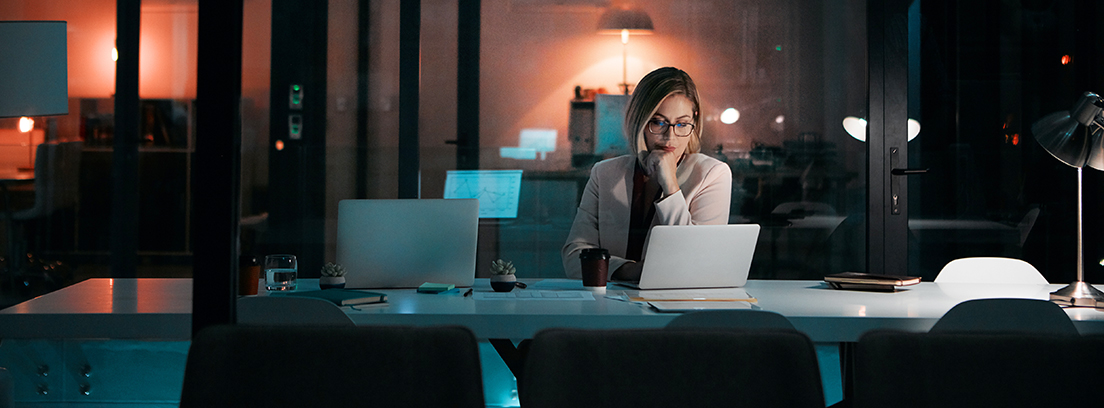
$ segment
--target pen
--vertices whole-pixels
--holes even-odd
[[[471,295],[474,289],[470,288],[464,293],[463,297],[467,297]]]

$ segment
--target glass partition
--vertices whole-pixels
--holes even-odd
[[[847,134],[841,122],[848,116],[862,117],[866,104],[866,13],[864,2],[836,1],[652,1],[635,4],[649,16],[654,29],[646,35],[617,36],[599,34],[599,19],[610,6],[575,3],[500,0],[481,2],[478,116],[457,118],[457,4],[453,2],[421,2],[420,195],[427,198],[448,196],[448,171],[466,168],[457,161],[477,162],[480,170],[522,170],[516,216],[482,219],[478,275],[496,257],[513,261],[521,276],[564,277],[560,254],[591,166],[597,161],[627,153],[627,144],[619,129],[625,99],[622,82],[631,85],[650,70],[668,65],[684,69],[696,80],[703,103],[702,152],[727,163],[734,174],[730,223],[757,223],[763,226],[751,275],[756,278],[817,279],[828,273],[865,269],[865,144]],[[368,98],[370,110],[369,197],[393,197],[398,136],[398,2],[384,2],[371,5],[372,70]],[[457,151],[457,121],[478,121],[478,153],[474,160]]]
[[[1100,65],[1095,62],[1101,34],[1088,28],[1104,11],[1096,2],[1020,2],[997,5],[936,0],[914,1],[909,16],[909,115],[923,124],[919,136],[909,143],[909,167],[930,169],[929,173],[910,178],[910,273],[931,280],[947,262],[957,258],[998,256],[1023,259],[1037,267],[1051,283],[1069,283],[1075,278],[1077,234],[1077,170],[1062,163],[1041,147],[1032,128],[1044,115],[1071,110],[1084,91],[1098,92],[1103,87]],[[1084,171],[1084,255],[1086,280],[1092,282],[1100,277],[1104,246],[1100,232],[1101,172],[1087,167]]]
[[[13,142],[12,148],[33,152],[40,143],[80,142],[79,169],[75,180],[66,183],[76,196],[74,205],[60,207],[14,226],[13,246],[5,246],[6,265],[22,269],[21,283],[4,291],[19,300],[93,277],[112,277],[110,266],[112,205],[115,116],[116,7],[114,0],[80,1],[57,0],[51,1],[1,0],[0,15],[5,20],[62,20],[67,24],[69,110],[67,115],[35,118],[29,142]],[[139,277],[190,277],[190,201],[193,189],[190,167],[195,137],[197,2],[148,0],[141,3],[139,43],[139,110],[130,114],[138,119],[140,133],[137,162],[138,184],[138,235]],[[29,208],[49,196],[33,183],[12,190],[14,209]],[[0,119],[0,134],[18,133],[18,119]],[[33,161],[14,166],[34,167]]]

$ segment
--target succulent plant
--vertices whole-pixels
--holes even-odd
[[[331,262],[324,265],[321,270],[321,276],[326,277],[337,277],[344,276],[346,273],[345,267]]]
[[[491,262],[491,273],[494,275],[512,275],[516,272],[515,268],[512,264],[512,262],[501,260],[503,259],[499,259]]]

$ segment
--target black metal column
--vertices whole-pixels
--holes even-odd
[[[195,152],[192,165],[192,179],[197,181],[193,198],[192,237],[193,259],[193,297],[192,330],[194,335],[207,326],[234,323],[238,272],[237,251],[240,217],[240,168],[241,148],[240,119],[243,0],[200,0],[198,12],[197,100]]]
[[[272,14],[271,73],[268,200],[270,208],[268,253],[287,253],[298,256],[299,277],[317,277],[323,264],[325,231],[326,106],[328,2],[309,0],[272,0]]]
[[[480,142],[479,133],[480,52],[481,28],[481,0],[460,0],[458,14],[457,109],[457,158],[456,169],[461,170],[474,170],[479,169]]]
[[[113,149],[112,164],[112,209],[110,226],[111,273],[113,277],[124,278],[136,277],[139,222],[138,165],[139,126],[138,76],[139,64],[140,0],[117,0],[117,33],[116,46],[118,53],[116,64]]]
[[[887,0],[868,2],[868,57],[869,87],[867,139],[868,157],[867,179],[868,193],[867,218],[867,272],[907,275],[908,243],[907,180],[901,176],[891,176],[891,168],[908,168],[907,135],[908,36],[907,26],[908,0]]]
[[[420,144],[418,130],[420,79],[420,1],[401,1],[400,10],[399,83],[399,146],[398,169],[398,198],[420,198]]]
[[[370,32],[370,2],[366,0],[359,0],[358,5],[357,52],[357,106],[356,145],[355,198],[363,199],[368,197],[368,129],[369,123],[368,116],[369,112],[368,95],[369,89],[368,84],[370,79],[369,70],[370,44],[369,40]]]

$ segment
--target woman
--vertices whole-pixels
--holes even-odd
[[[582,196],[570,233],[561,254],[567,276],[581,278],[579,255],[586,248],[603,247],[610,252],[609,270],[611,279],[632,281],[639,280],[648,232],[655,225],[724,224],[728,222],[732,178],[731,171],[725,163],[699,153],[702,123],[699,97],[692,79],[683,70],[667,67],[652,71],[639,82],[628,103],[623,129],[634,153],[605,160],[595,164]]]

